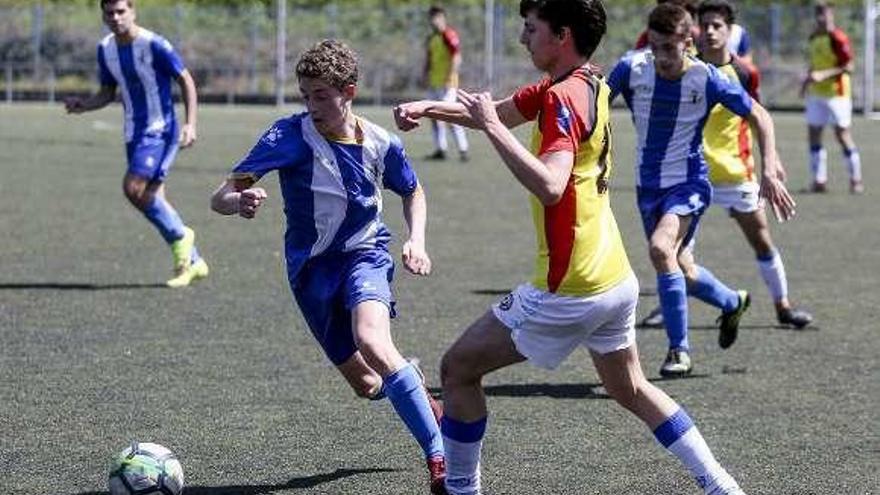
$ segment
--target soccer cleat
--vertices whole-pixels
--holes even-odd
[[[827,184],[824,182],[814,182],[809,186],[809,192],[814,193],[827,193],[828,191]]]
[[[446,153],[444,150],[438,149],[433,153],[425,157],[426,160],[441,161],[446,160]]]
[[[862,181],[851,180],[850,185],[850,193],[852,194],[859,195],[864,193],[865,189]]]
[[[209,275],[209,268],[206,262],[200,258],[199,260],[189,266],[173,278],[167,281],[166,285],[171,288],[179,288],[188,286],[193,282],[204,278]]]
[[[448,493],[445,487],[446,473],[446,469],[445,458],[442,456],[435,456],[427,459],[427,466],[429,474],[430,492],[433,495],[447,495]]]
[[[739,304],[734,310],[722,314],[717,320],[720,332],[718,340],[719,346],[723,349],[729,348],[737,340],[738,329],[741,318],[750,305],[750,296],[748,292],[743,290],[738,290],[737,293],[739,300]]]
[[[173,242],[171,246],[175,273],[179,275],[183,273],[188,268],[192,262],[192,251],[195,244],[195,233],[190,227],[184,227],[184,236]]]
[[[813,321],[813,317],[809,312],[795,308],[785,308],[787,309],[777,311],[777,317],[780,324],[793,326],[797,329],[801,329],[809,325]]]
[[[692,372],[693,367],[688,352],[682,349],[674,349],[669,351],[665,360],[660,369],[660,375],[667,378],[676,378],[688,375]]]
[[[651,311],[648,315],[637,324],[637,327],[642,328],[663,328],[664,324],[664,320],[662,310],[659,306],[651,310]]]

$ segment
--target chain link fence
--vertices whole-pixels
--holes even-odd
[[[177,47],[197,82],[203,100],[235,103],[274,102],[279,91],[289,100],[298,97],[295,77],[288,76],[282,88],[276,86],[276,35],[279,25],[286,30],[286,66],[290,73],[300,52],[320,38],[339,37],[354,46],[361,60],[360,98],[366,102],[381,103],[423,96],[420,82],[424,60],[424,45],[430,29],[422,7],[365,8],[353,2],[340,2],[313,9],[287,8],[285,22],[278,22],[277,1],[236,7],[198,6],[190,2],[171,7],[158,7],[142,1],[138,6],[138,23],[165,36]],[[4,100],[54,99],[64,93],[93,91],[97,86],[95,53],[97,41],[107,32],[101,22],[99,9],[55,4],[0,9],[0,64]],[[491,12],[491,22],[487,24],[487,11],[481,7],[463,8],[448,12],[449,21],[461,35],[463,57],[462,86],[470,88],[488,88],[500,95],[538,76],[518,40],[521,24],[516,7],[498,4]],[[811,8],[770,5],[740,12],[740,21],[751,33],[755,61],[763,75],[763,100],[771,107],[800,107],[797,90],[805,68],[805,45],[813,26]],[[594,59],[608,68],[632,45],[645,24],[648,8],[616,6],[608,2],[609,32]],[[863,98],[864,8],[838,6],[836,21],[850,36],[856,55],[856,70],[853,77],[855,105],[859,107]],[[492,43],[487,43],[487,25],[491,26]],[[879,88],[870,88],[877,96]]]

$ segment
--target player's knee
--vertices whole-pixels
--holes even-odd
[[[662,243],[655,242],[651,242],[649,249],[649,255],[654,266],[657,267],[667,267],[675,263],[675,255],[671,246],[668,246]]]
[[[446,387],[472,383],[479,380],[479,375],[471,371],[472,367],[468,359],[463,356],[458,355],[453,351],[447,351],[442,358],[440,368],[441,383],[444,388]]]

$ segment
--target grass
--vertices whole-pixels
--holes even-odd
[[[181,153],[169,179],[169,197],[198,233],[198,245],[212,267],[212,277],[196,287],[175,291],[159,287],[170,274],[170,255],[157,233],[124,199],[119,188],[124,167],[119,107],[79,117],[65,116],[59,106],[0,106],[0,463],[3,493],[80,495],[104,493],[109,459],[132,439],[164,443],[182,458],[190,494],[354,493],[424,494],[426,477],[417,449],[387,404],[358,400],[328,363],[307,332],[287,286],[282,253],[283,211],[274,176],[266,180],[270,198],[258,219],[223,218],[208,211],[209,194],[267,126],[284,112],[270,108],[203,107],[197,147]],[[846,193],[846,173],[835,145],[829,145],[833,190],[824,196],[798,194],[798,219],[772,228],[786,263],[792,297],[814,313],[817,325],[801,332],[777,328],[768,296],[747,243],[722,211],[711,211],[703,222],[697,257],[730,285],[751,290],[755,297],[736,345],[726,352],[716,348],[715,312],[698,302],[691,303],[695,374],[691,379],[656,382],[689,409],[715,453],[751,494],[863,494],[877,492],[878,422],[878,283],[880,219],[876,208],[878,123],[856,119],[854,131],[862,152],[868,193],[858,198]],[[676,461],[656,445],[649,431],[604,396],[586,353],[580,350],[552,374],[524,364],[492,374],[485,380],[491,414],[483,461],[485,487],[493,494],[671,494],[699,492]],[[400,316],[394,323],[395,340],[406,355],[418,355],[434,387],[440,356],[461,331],[503,293],[529,277],[534,240],[525,196],[484,139],[472,132],[473,159],[469,164],[424,162],[418,158],[430,151],[428,131],[403,136],[429,198],[429,248],[436,270],[428,279],[416,279],[399,270],[396,285]],[[645,292],[654,288],[632,187],[633,133],[627,116],[616,113],[613,200],[628,252]],[[779,146],[794,190],[808,183],[802,115],[776,115]],[[638,336],[645,371],[655,381],[666,343],[663,331],[644,330]],[[395,233],[402,232],[399,200],[386,195],[385,216]],[[389,109],[362,108],[363,114],[388,126]],[[644,296],[639,314],[649,311],[656,298]]]

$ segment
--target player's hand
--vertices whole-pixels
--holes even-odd
[[[783,222],[789,220],[795,216],[795,209],[796,203],[784,184],[779,178],[777,174],[763,174],[760,187],[760,195],[762,202],[768,202],[778,222]]]
[[[406,269],[410,272],[416,275],[426,276],[430,274],[431,268],[431,261],[422,242],[416,242],[411,239],[404,242],[402,253],[402,260]]]
[[[241,217],[250,219],[255,217],[257,210],[267,198],[266,191],[262,188],[256,187],[254,188],[246,189],[240,192],[238,203],[238,212]]]
[[[393,112],[395,123],[399,130],[406,132],[420,126],[419,119],[423,117],[425,109],[424,110],[422,102],[409,102],[397,106],[393,108]]]
[[[76,96],[73,96],[65,98],[64,103],[66,112],[71,114],[75,114],[84,113],[85,109],[82,98]]]
[[[186,148],[194,144],[197,138],[197,134],[195,125],[191,124],[186,124],[182,126],[179,139],[179,144],[181,148]]]
[[[493,99],[488,92],[475,93],[471,94],[466,91],[459,89],[457,98],[459,102],[463,104],[469,113],[472,119],[479,129],[484,129],[491,123],[495,123],[500,122]]]

